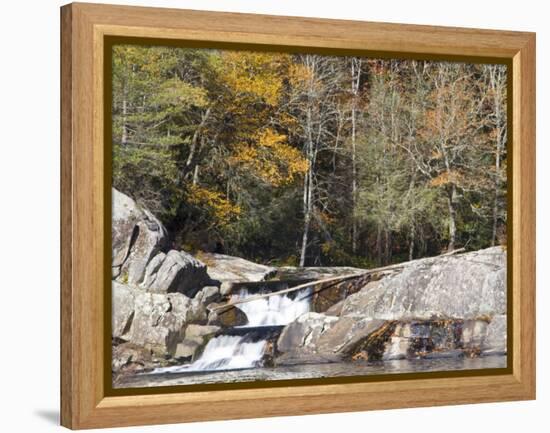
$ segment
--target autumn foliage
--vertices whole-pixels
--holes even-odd
[[[176,244],[198,250],[214,250],[245,257],[262,262],[311,265],[349,265],[366,266],[434,254],[460,246],[479,248],[503,241],[506,232],[507,76],[506,66],[405,60],[387,60],[300,54],[119,45],[113,48],[113,185],[148,206],[169,228]]]

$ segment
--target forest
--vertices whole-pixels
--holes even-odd
[[[112,120],[113,186],[138,201],[159,217],[173,237],[173,247],[192,252],[207,251],[228,254],[271,265],[373,267],[459,249],[475,250],[506,242],[507,194],[507,71],[505,65],[332,56],[325,55],[127,45],[115,45],[112,54]]]

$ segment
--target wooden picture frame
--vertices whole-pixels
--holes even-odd
[[[302,18],[74,3],[61,7],[61,305],[61,425],[74,429],[274,416],[534,399],[535,395],[535,33],[530,33]],[[110,272],[105,245],[110,236],[110,204],[107,200],[106,175],[110,173],[110,162],[104,148],[104,65],[106,41],[108,37],[131,37],[247,45],[289,47],[293,49],[384,54],[392,56],[464,60],[499,59],[511,66],[511,152],[510,211],[513,216],[508,246],[509,262],[509,343],[511,364],[504,374],[446,375],[394,379],[382,377],[366,381],[257,387],[245,386],[234,389],[208,389],[189,392],[112,395],[108,393],[105,357],[111,345],[105,336],[111,320],[104,292],[105,274]]]

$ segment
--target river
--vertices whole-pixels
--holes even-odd
[[[236,370],[170,373],[138,374],[119,378],[114,387],[119,388],[126,388],[204,384],[227,383],[262,381],[335,377],[365,376],[388,374],[431,372],[506,368],[506,356],[487,356],[475,358],[443,358],[387,361],[370,363],[355,362],[305,365],[285,366],[270,368],[260,367]]]

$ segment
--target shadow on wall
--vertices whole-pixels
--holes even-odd
[[[58,425],[60,424],[60,415],[58,410],[48,409],[38,409],[40,410],[35,410],[34,414],[51,424]]]

